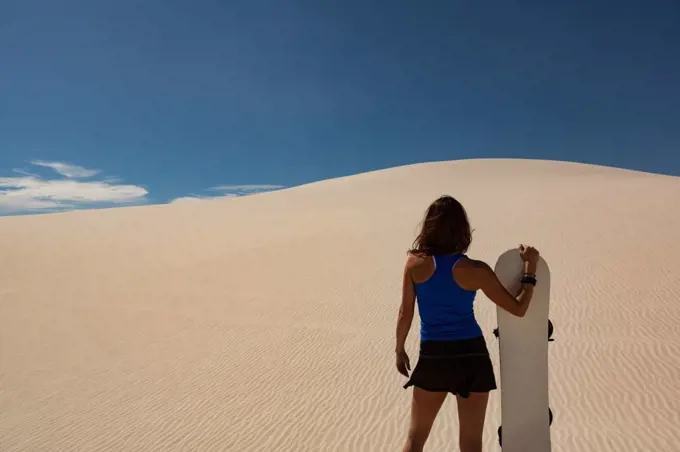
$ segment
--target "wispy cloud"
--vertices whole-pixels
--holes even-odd
[[[139,202],[144,200],[148,192],[145,188],[134,185],[118,184],[110,180],[92,181],[82,181],[78,178],[92,177],[100,172],[96,170],[90,170],[79,166],[62,163],[34,161],[33,165],[51,168],[66,178],[46,179],[22,170],[15,171],[21,177],[0,177],[0,213],[10,213],[71,210],[86,207],[105,205],[114,205]]]
[[[185,197],[181,197],[175,198],[169,201],[170,204],[181,203],[186,203],[191,202],[200,201],[203,199],[202,198],[195,196],[183,196]]]
[[[214,192],[220,192],[220,195],[199,195],[193,194],[186,196],[176,198],[170,201],[170,203],[180,203],[229,198],[244,196],[267,191],[271,191],[283,188],[285,186],[268,184],[253,184],[251,185],[222,185],[209,188],[207,191]]]
[[[180,203],[185,203],[215,199],[220,199],[227,198],[235,196],[200,196],[192,195],[190,196],[186,196],[175,198],[170,201],[171,204]]]
[[[221,185],[211,188],[211,190],[225,192],[231,192],[248,193],[265,191],[269,191],[284,188],[280,185],[262,184],[252,184],[250,185]]]
[[[50,162],[39,160],[32,160],[31,164],[52,169],[61,175],[68,178],[89,178],[101,172],[100,170],[88,169],[80,166],[62,162]]]

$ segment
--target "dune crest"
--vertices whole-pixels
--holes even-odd
[[[403,262],[427,203],[443,193],[454,195],[465,205],[475,230],[470,255],[493,264],[500,253],[521,242],[535,245],[550,264],[552,276],[551,320],[556,328],[550,348],[550,404],[555,416],[551,431],[554,452],[677,451],[680,443],[680,235],[680,178],[576,163],[505,159],[479,159],[409,165],[235,199],[43,215],[0,218],[0,281],[0,450],[5,452],[56,451],[398,451],[406,434],[410,396],[393,364],[394,331]],[[451,450],[458,434],[454,399],[448,399],[434,427],[427,450]],[[498,373],[495,306],[479,293],[476,310]],[[500,393],[491,393],[485,433],[485,450],[498,450],[496,430],[500,422]],[[417,317],[408,340],[412,362],[417,358]]]

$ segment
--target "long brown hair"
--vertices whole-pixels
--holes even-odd
[[[427,209],[419,234],[416,238],[409,252],[416,255],[426,256],[465,253],[470,245],[472,238],[472,233],[465,209],[456,199],[448,195],[444,195],[435,200]]]

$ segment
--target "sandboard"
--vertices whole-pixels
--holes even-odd
[[[523,318],[516,317],[499,307],[497,309],[498,328],[494,332],[498,337],[500,352],[501,425],[498,430],[499,440],[503,452],[547,452],[551,451],[550,428],[552,421],[552,412],[549,407],[548,380],[548,343],[553,329],[549,319],[550,273],[547,262],[541,257],[538,262],[536,276],[537,282],[529,308]],[[524,265],[517,248],[505,252],[498,258],[494,270],[502,284],[515,296],[519,287]]]

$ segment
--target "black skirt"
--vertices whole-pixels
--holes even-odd
[[[415,386],[429,391],[440,392],[449,392],[467,398],[471,392],[488,392],[497,388],[493,367],[484,338],[480,336],[479,338],[451,341],[422,341],[420,345],[420,353],[418,361],[408,381],[403,387]]]

